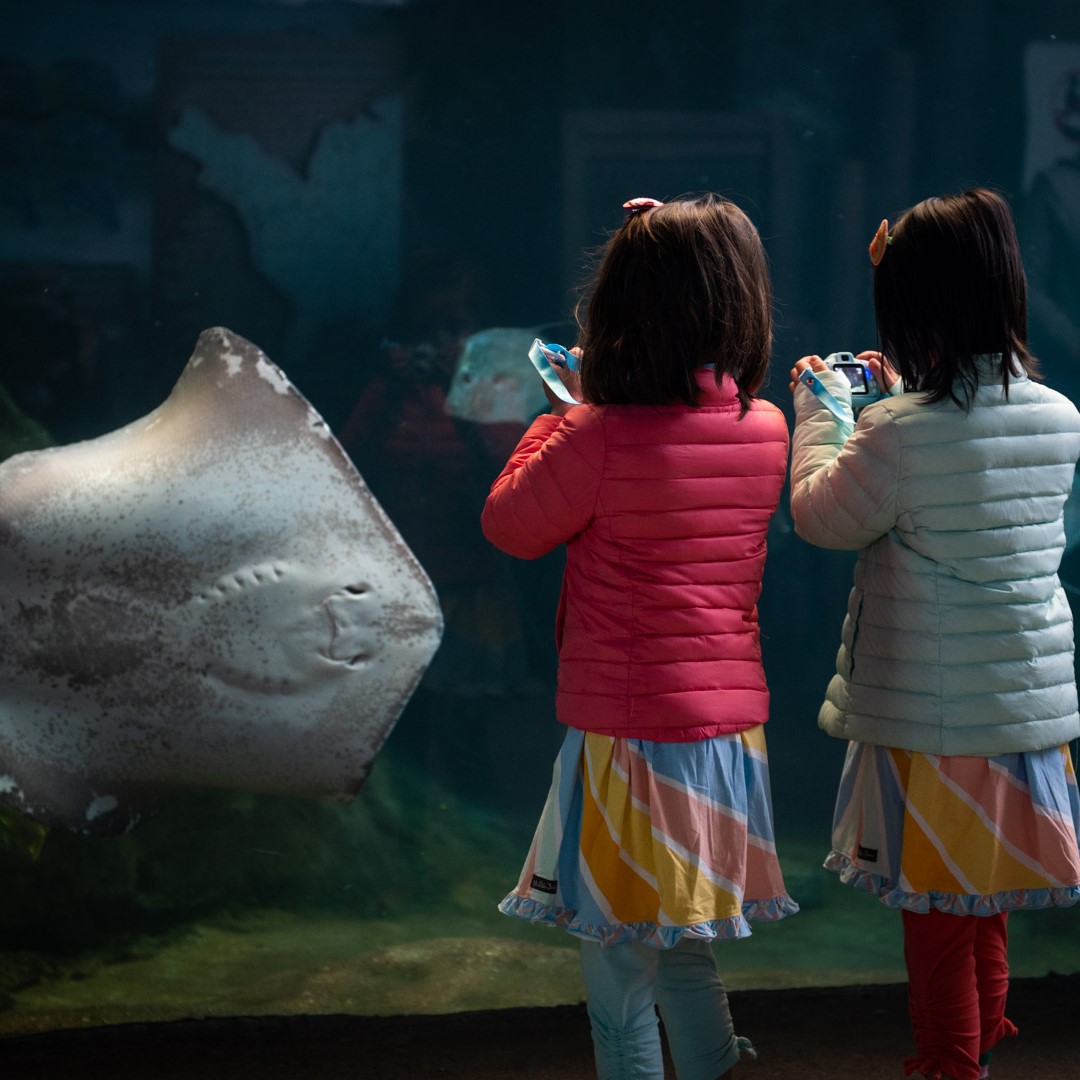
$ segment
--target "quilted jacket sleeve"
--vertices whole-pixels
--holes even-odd
[[[806,387],[798,386],[795,393],[796,425],[792,443],[791,509],[797,535],[820,547],[843,550],[860,550],[872,544],[896,524],[898,513],[900,454],[899,431],[887,402],[871,406],[862,414],[853,434],[846,438],[835,420]]]
[[[486,538],[506,553],[525,559],[540,557],[584,530],[593,517],[603,470],[604,448],[602,415],[599,409],[585,406],[573,409],[563,418],[546,413],[537,418],[522,437],[507,464],[494,482],[482,512],[481,525]]]

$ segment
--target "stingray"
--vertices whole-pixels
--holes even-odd
[[[542,381],[529,360],[529,350],[536,335],[533,330],[515,327],[496,327],[482,330],[470,336],[464,343],[447,396],[446,410],[459,419],[485,424],[513,422],[524,428],[541,412],[549,408]]]
[[[439,644],[443,620],[432,584],[318,413],[258,347],[222,327],[204,331],[170,396],[147,416],[97,439],[15,455],[0,465],[0,801],[39,822],[94,834],[123,832],[158,807],[171,790],[196,786],[349,800],[360,789],[374,759]]]

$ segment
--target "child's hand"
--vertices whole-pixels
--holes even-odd
[[[874,350],[866,350],[856,355],[858,359],[864,361],[871,370],[880,390],[884,394],[890,393],[894,384],[899,381],[899,376],[881,352]]]
[[[793,393],[799,381],[799,376],[804,369],[809,368],[814,371],[821,371],[826,370],[826,365],[820,356],[813,354],[814,355],[804,356],[797,361],[791,370],[790,377],[789,390]]]
[[[554,363],[552,365],[562,383],[579,404],[582,397],[579,371],[574,371],[564,364]],[[561,400],[545,382],[543,388],[551,406],[551,414],[563,416],[577,406]],[[568,351],[580,360],[582,354],[580,348],[576,346]]]

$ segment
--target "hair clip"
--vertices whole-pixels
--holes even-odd
[[[872,265],[876,267],[881,263],[888,245],[892,243],[893,238],[888,231],[889,225],[887,219],[883,219],[880,224],[869,246],[869,254]]]
[[[661,201],[647,197],[639,197],[629,200],[624,203],[622,208],[627,212],[628,217],[665,205]]]

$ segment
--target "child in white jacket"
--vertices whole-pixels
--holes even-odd
[[[821,728],[850,741],[835,811],[829,869],[902,912],[911,1019],[918,1053],[905,1063],[907,1072],[965,1080],[988,1076],[989,1050],[1015,1027],[1004,1017],[1008,981],[1006,920],[1009,910],[1074,904],[1080,897],[1080,808],[1068,742],[1079,735],[1071,611],[1056,574],[1064,547],[1063,511],[1080,451],[1080,415],[1068,399],[1035,381],[1038,366],[1026,346],[1026,282],[1008,204],[993,192],[981,189],[919,203],[890,227],[884,221],[871,247],[880,350],[860,354],[882,386],[896,390],[897,371],[906,391],[865,407],[853,428],[799,382],[808,368],[845,409],[851,400],[847,381],[814,356],[801,358],[791,372],[796,414],[791,476],[793,517],[798,535],[822,547],[859,551],[837,665],[818,718]]]

